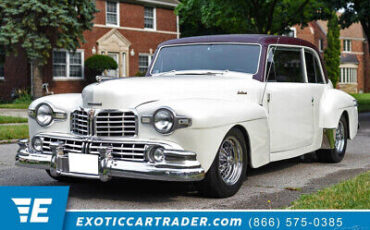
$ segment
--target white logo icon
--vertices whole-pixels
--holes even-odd
[[[41,208],[40,205],[51,205],[53,199],[49,198],[36,198],[33,200],[33,204],[31,212],[30,223],[47,223],[49,219],[49,217],[45,216],[39,216],[39,214],[45,214],[48,212],[48,208]],[[14,202],[17,207],[20,217],[20,222],[23,223],[27,223],[30,212],[31,200],[33,199],[29,198],[12,198],[13,203]]]

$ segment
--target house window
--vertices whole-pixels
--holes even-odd
[[[324,46],[323,39],[319,39],[319,50],[321,53],[324,49]]]
[[[357,83],[357,68],[351,68],[343,67],[345,68],[340,68],[340,74],[341,72],[340,79],[340,83],[348,84],[352,84]]]
[[[156,13],[155,8],[151,7],[145,7],[144,10],[144,28],[149,29],[156,29]]]
[[[351,44],[351,40],[345,39],[347,40],[343,40],[343,51],[348,52],[350,52],[352,49]]]
[[[53,75],[54,79],[66,79],[64,78],[73,79],[82,79],[84,74],[84,66],[83,62],[84,58],[84,54],[83,51],[76,51],[75,53],[66,51],[64,50],[57,50],[53,51]]]
[[[297,37],[297,32],[295,27],[290,27],[287,32],[286,31],[283,35],[282,33],[283,36],[292,37]]]
[[[119,26],[119,4],[120,3],[116,2],[107,1],[106,4],[106,24],[108,25],[112,25]]]
[[[148,54],[139,54],[139,72],[142,73],[146,73],[148,69],[151,62],[152,56]]]

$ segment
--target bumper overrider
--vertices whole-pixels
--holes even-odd
[[[177,145],[166,142],[158,141],[134,140],[134,142],[145,146],[144,157],[141,161],[133,161],[117,157],[114,146],[120,145],[124,146],[126,141],[133,142],[133,140],[117,139],[110,140],[93,137],[86,138],[72,135],[52,134],[41,134],[34,136],[43,140],[47,139],[55,141],[49,143],[47,148],[51,151],[44,151],[45,147],[40,151],[36,151],[26,138],[19,141],[19,149],[16,156],[16,165],[21,166],[49,170],[51,175],[55,177],[60,176],[67,176],[94,179],[98,179],[102,181],[107,181],[114,177],[144,179],[170,181],[198,181],[203,179],[205,174],[204,170],[196,159],[196,154],[192,152],[182,150]],[[88,173],[82,172],[70,170],[70,162],[72,156],[76,154],[82,158],[87,155],[96,155],[97,171],[93,173]],[[71,142],[76,141],[83,144],[83,148],[77,152],[66,145]],[[98,151],[93,153],[89,152],[89,144],[99,142]],[[159,151],[156,155],[153,160],[153,151]],[[82,167],[85,162],[80,162]],[[74,168],[76,168],[76,163],[74,163]]]

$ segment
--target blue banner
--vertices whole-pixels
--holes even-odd
[[[8,187],[0,186],[0,221],[1,225],[0,229],[18,229],[20,230],[25,229],[30,230],[34,229],[41,230],[61,230],[63,227],[64,218],[68,195],[68,186],[34,186],[30,187],[24,186],[19,187],[17,186],[10,186]]]
[[[370,229],[370,220],[368,211],[360,212],[362,211],[254,211],[249,211],[153,211],[115,211],[110,211],[106,212],[102,211],[69,211],[68,210],[64,230],[75,229],[166,229],[182,229],[184,230],[199,229],[209,230],[214,229],[234,229],[238,230],[253,229],[344,229],[365,230]]]
[[[137,211],[72,210],[66,211],[66,207],[69,188],[65,186],[25,187],[15,187],[0,187],[0,229],[26,229],[49,230],[98,229],[171,229],[182,230],[202,229],[206,230],[217,229],[234,229],[238,230],[255,229],[339,229],[370,230],[370,210],[340,211],[314,211],[310,210],[304,211],[295,210],[231,211]]]

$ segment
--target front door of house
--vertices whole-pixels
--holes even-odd
[[[112,57],[116,62],[118,66],[118,68],[114,70],[108,70],[107,72],[107,76],[112,77],[119,77],[119,53],[112,52],[108,52],[108,56]]]
[[[121,66],[121,74],[122,72],[121,76],[125,77],[126,75],[126,53],[122,53]]]

